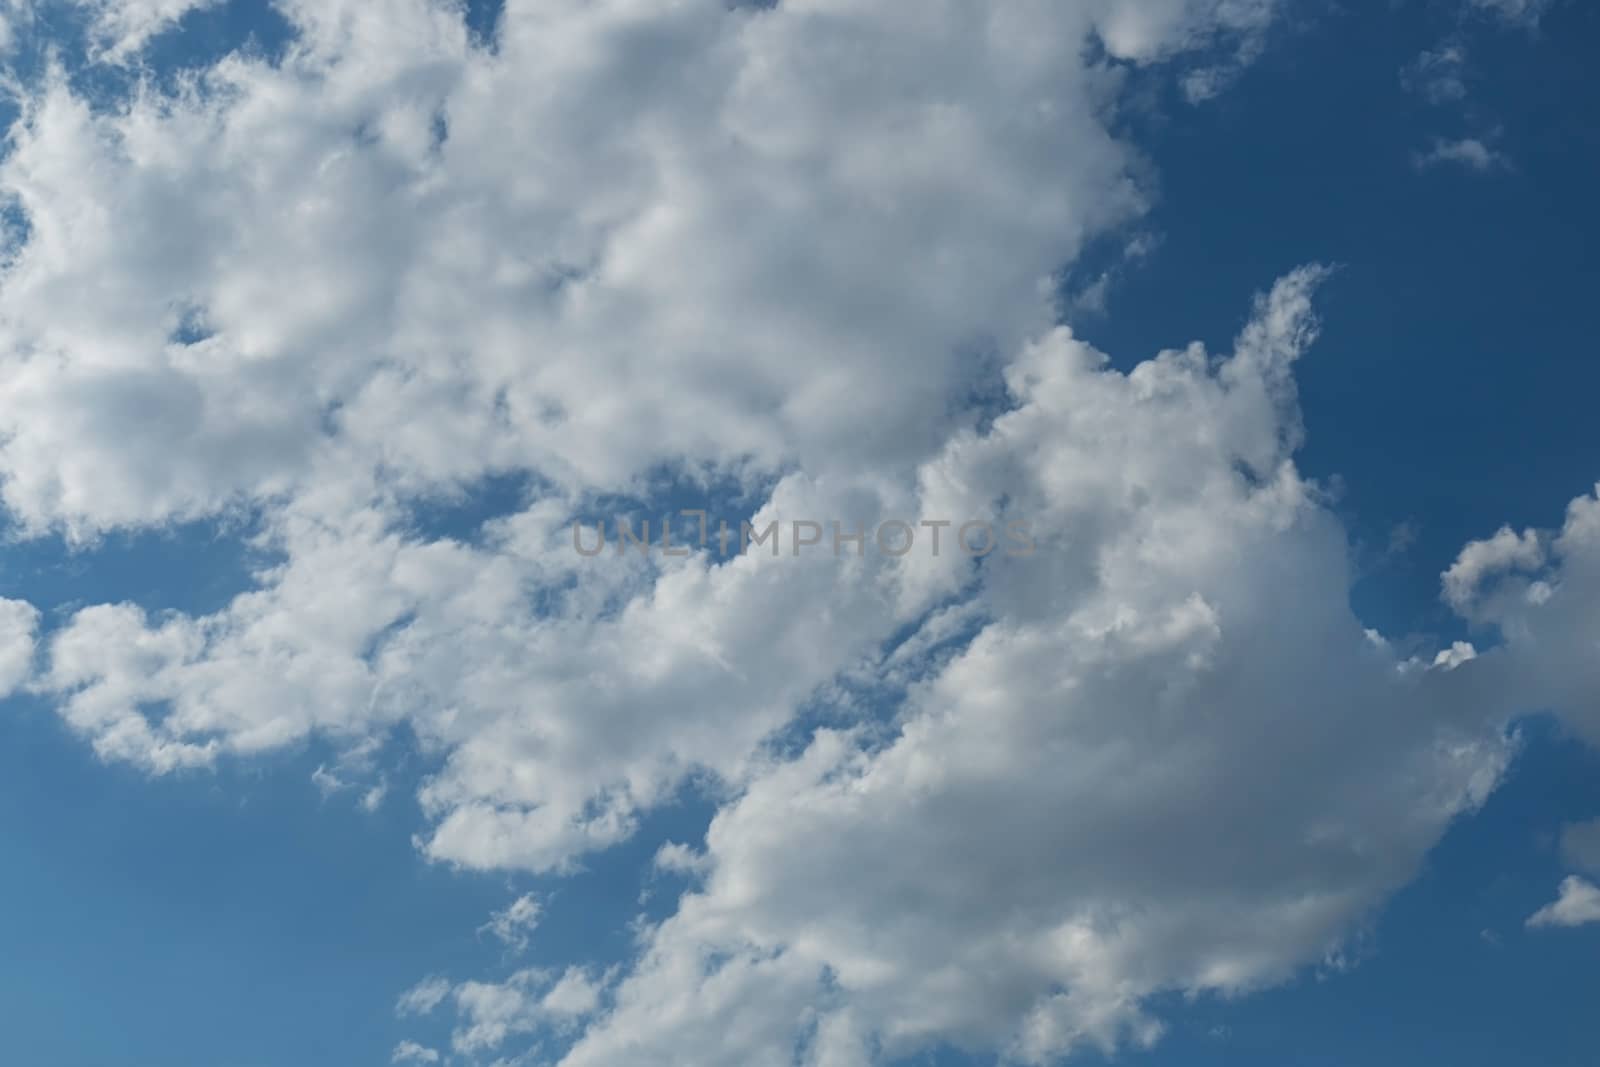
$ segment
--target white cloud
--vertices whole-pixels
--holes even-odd
[[[526,950],[531,935],[537,927],[543,912],[543,906],[533,894],[525,894],[515,900],[503,910],[492,914],[490,921],[479,931],[490,933],[514,952],[519,953]]]
[[[32,673],[36,634],[39,621],[39,613],[30,603],[0,597],[0,698],[7,696],[26,681]]]
[[[23,402],[0,417],[5,501],[24,522],[76,531],[212,514],[234,502],[317,491],[329,477],[357,482],[380,464],[407,487],[438,486],[500,468],[533,467],[572,485],[616,486],[675,457],[710,465],[849,469],[864,448],[891,462],[927,449],[973,372],[969,345],[1011,345],[1049,319],[1036,287],[1094,230],[1125,217],[1142,203],[1099,116],[1114,75],[1080,60],[1083,36],[1129,6],[1113,3],[999,9],[947,0],[939,17],[855,3],[731,11],[719,0],[673,5],[510,5],[495,58],[473,50],[457,11],[418,0],[283,6],[303,35],[282,68],[234,56],[209,71],[203,91],[174,101],[148,91],[126,111],[93,113],[57,80],[31,100],[0,178],[33,224],[0,299],[8,333],[0,386]],[[1134,53],[1183,43],[1193,19],[1133,34]],[[203,341],[175,340],[184,321],[203,326]]]
[[[1102,120],[1117,72],[1083,59],[1084,38],[1099,33],[1114,55],[1143,63],[1261,33],[1276,5],[1260,0],[1116,0],[1016,7],[943,0],[932,12],[836,1],[755,11],[712,0],[661,6],[510,3],[495,57],[474,49],[455,6],[418,0],[296,3],[278,5],[301,34],[283,65],[230,56],[176,100],[147,87],[128,108],[93,111],[56,78],[29,99],[0,180],[33,227],[0,296],[5,325],[0,387],[21,402],[0,417],[3,500],[24,522],[89,537],[107,527],[212,515],[230,506],[326,492],[331,478],[358,494],[379,468],[405,488],[440,488],[495,470],[532,467],[571,486],[616,487],[673,459],[730,470],[853,470],[863,452],[903,464],[936,446],[950,410],[974,383],[973,349],[1008,350],[1050,321],[1037,287],[1091,234],[1138,211],[1144,201]],[[187,5],[187,0],[103,6],[105,13],[148,29]]]
[[[377,812],[382,805],[387,796],[388,790],[387,783],[379,782],[362,793],[359,803],[361,809],[369,813]]]
[[[1433,666],[1450,669],[1477,658],[1477,653],[1475,648],[1470,642],[1454,641],[1449,649],[1442,649],[1436,655],[1433,661]]]
[[[1507,698],[1516,693],[1528,710],[1555,709],[1581,737],[1600,746],[1600,629],[1594,605],[1600,604],[1600,488],[1592,495],[1581,496],[1570,503],[1561,529],[1553,531],[1528,530],[1519,536],[1504,528],[1490,540],[1470,543],[1444,578],[1447,593],[1472,620],[1497,632],[1502,646],[1478,659],[1485,670],[1479,677]]]
[[[1289,366],[1314,334],[1307,297],[1319,273],[1302,270],[1277,285],[1225,362],[1190,347],[1120,374],[1063,330],[1032,346],[1007,372],[1019,406],[982,434],[962,435],[923,470],[924,507],[966,509],[974,497],[1029,515],[1055,536],[1039,572],[977,574],[988,624],[971,645],[913,688],[899,728],[887,741],[868,732],[824,732],[798,760],[774,763],[717,816],[707,837],[706,884],[650,935],[641,963],[616,989],[616,1009],[588,1031],[565,1061],[567,1067],[612,1063],[625,1054],[666,1062],[775,1065],[803,1046],[802,1062],[867,1064],[946,1041],[1041,1065],[1077,1048],[1149,1044],[1163,1029],[1146,1002],[1159,993],[1234,995],[1282,981],[1306,965],[1331,958],[1387,894],[1407,881],[1453,817],[1481,803],[1503,770],[1508,752],[1473,686],[1474,662],[1434,671],[1397,661],[1370,641],[1348,607],[1349,572],[1343,531],[1288,460],[1299,434]]]
[[[1600,888],[1581,878],[1574,876],[1562,881],[1558,900],[1537,912],[1527,920],[1529,928],[1573,927],[1600,922]]]
[[[697,877],[705,872],[708,868],[705,857],[686,845],[678,842],[668,842],[658,849],[653,861],[654,868],[659,871]]]
[[[391,1062],[396,1064],[409,1063],[435,1064],[440,1062],[441,1057],[437,1050],[423,1046],[415,1042],[407,1040],[397,1045],[391,1056]]]
[[[566,1030],[599,1009],[604,979],[580,968],[569,968],[558,977],[545,970],[529,969],[518,972],[502,983],[466,982],[455,989],[456,1008],[461,1021],[451,1039],[457,1052],[467,1054],[498,1049],[513,1035],[532,1033],[543,1027]]]
[[[1413,164],[1418,169],[1426,169],[1440,165],[1455,164],[1480,173],[1510,168],[1509,158],[1481,138],[1467,137],[1457,139],[1435,138],[1428,150],[1414,153]]]
[[[402,994],[396,1005],[396,1013],[402,1017],[414,1015],[427,1015],[437,1008],[450,993],[451,985],[448,980],[438,976],[430,976]]]
[[[548,1028],[579,1039],[569,1063],[696,1062],[834,1067],[946,1039],[1040,1063],[1069,1048],[1156,1040],[1155,994],[1250,991],[1335,953],[1456,817],[1482,800],[1507,759],[1499,726],[1523,690],[1584,715],[1596,539],[1582,517],[1563,538],[1468,548],[1449,581],[1458,608],[1507,634],[1504,649],[1402,662],[1351,615],[1344,531],[1291,461],[1301,435],[1291,365],[1311,339],[1314,269],[1294,272],[1261,301],[1230,359],[1184,348],[1122,372],[1053,321],[1049,279],[1081,246],[1143,209],[1134,156],[1105,127],[1122,75],[1085,44],[1096,37],[1118,63],[1171,62],[1188,48],[1248,60],[1275,5],[1231,0],[883,4],[798,0],[760,11],[716,1],[510,0],[495,55],[473,48],[456,7],[419,0],[284,0],[301,37],[280,66],[235,55],[176,98],[147,87],[124,108],[92,108],[55,76],[27,100],[0,186],[30,222],[0,284],[0,498],[26,530],[92,540],[109,529],[249,513],[275,562],[220,612],[152,617],[128,603],[86,606],[52,636],[39,688],[100,755],[160,773],[320,738],[357,753],[402,723],[439,768],[422,789],[425,856],[466,867],[561,870],[632,835],[641,815],[699,779],[728,797],[703,847],[662,850],[658,862],[697,881],[621,984],[589,970],[521,971],[503,983],[426,980],[398,1000],[402,1016],[456,1003],[455,1049],[471,1056]],[[1041,543],[1026,565],[945,557],[579,558],[568,524],[607,491],[647,496],[662,472],[684,483],[736,484],[766,518],[1027,518]],[[508,471],[534,474],[538,492],[467,541],[419,534],[409,510]],[[815,704],[835,717],[795,758],[773,756],[768,744]],[[1003,376],[1013,409],[984,425],[967,398]],[[514,946],[538,916],[502,912]],[[1177,62],[1193,96],[1221,84]]]
[[[472,866],[558,867],[631,834],[636,817],[702,768],[736,781],[752,753],[807,697],[915,616],[938,588],[876,560],[843,570],[831,561],[578,565],[563,528],[589,491],[630,488],[668,464],[758,484],[783,474],[765,509],[881,517],[914,504],[914,469],[972,415],[961,404],[1005,354],[1051,321],[1043,283],[1085,238],[1140,209],[1127,152],[1102,126],[1115,72],[1085,63],[1082,40],[1099,31],[1116,55],[1143,63],[1264,26],[1268,4],[1098,4],[1003,8],[946,0],[935,14],[840,2],[753,12],[706,0],[680,5],[510,5],[495,57],[473,49],[456,10],[415,0],[379,4],[285,4],[302,37],[281,66],[231,56],[178,99],[146,90],[125,110],[93,111],[56,78],[31,99],[0,177],[32,224],[0,295],[0,386],[23,401],[0,412],[0,494],[26,526],[90,539],[105,529],[252,508],[283,561],[222,613],[151,620],[127,604],[85,608],[54,638],[46,687],[100,755],[164,771],[283,746],[315,733],[355,743],[403,719],[447,764],[425,791],[429,856]],[[509,469],[539,471],[556,489],[475,546],[405,536],[405,500]]]
[[[1482,586],[1488,577],[1505,572],[1537,570],[1545,562],[1544,549],[1536,532],[1530,529],[1518,534],[1506,525],[1489,539],[1474,541],[1465,546],[1443,576],[1444,600],[1460,613],[1470,615],[1483,592]]]
[[[21,24],[31,23],[33,14],[31,0],[0,0],[0,57],[8,54],[16,44]]]

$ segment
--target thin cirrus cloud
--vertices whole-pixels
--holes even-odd
[[[929,5],[508,2],[492,51],[442,2],[282,2],[297,41],[280,60],[232,54],[171,91],[148,86],[120,107],[100,107],[54,71],[27,90],[0,187],[29,223],[0,294],[0,496],[21,533],[93,546],[111,532],[246,515],[269,556],[247,591],[213,614],[151,614],[130,603],[85,604],[39,640],[32,606],[0,601],[0,687],[27,685],[102,757],[161,775],[328,738],[346,753],[318,782],[338,792],[401,727],[440,762],[419,792],[423,857],[471,869],[563,873],[636,835],[644,817],[705,780],[721,804],[702,843],[662,853],[691,886],[624,967],[525,968],[502,982],[433,977],[401,996],[396,1013],[415,1021],[449,1007],[454,1055],[476,1058],[552,1034],[568,1067],[634,1062],[845,1067],[952,1043],[1029,1063],[1159,1041],[1161,994],[1250,993],[1341,955],[1351,932],[1414,873],[1453,819],[1483,803],[1507,768],[1506,720],[1531,705],[1554,707],[1591,740],[1600,500],[1578,498],[1560,531],[1506,532],[1466,547],[1444,582],[1450,607],[1502,640],[1418,659],[1364,628],[1350,610],[1347,536],[1321,488],[1302,475],[1294,367],[1316,341],[1317,265],[1267,279],[1230,351],[1167,350],[1123,370],[1056,321],[1048,280],[1088,242],[1140,217],[1150,197],[1136,153],[1107,126],[1130,67],[1170,64],[1194,99],[1227,91],[1227,78],[1263,48],[1277,4],[1195,1]],[[1043,549],[1026,560],[802,556],[578,557],[569,524],[605,493],[650,498],[663,471],[682,485],[735,485],[758,523],[791,516],[1026,519]],[[540,492],[469,539],[429,538],[409,522],[415,505],[509,472],[537,478]],[[127,55],[191,4],[100,8],[108,56]],[[531,896],[492,917],[486,931],[520,952],[541,915]],[[838,702],[840,722],[775,746],[817,699]],[[394,1062],[439,1062],[435,1048],[408,1041]],[[998,381],[1005,410],[981,411],[969,398]],[[845,683],[869,686],[875,706],[850,707]],[[1438,160],[1478,166],[1459,144]]]
[[[1541,19],[1552,4],[1554,0],[1467,0],[1468,10],[1498,19],[1508,24],[1528,28],[1537,27]]]

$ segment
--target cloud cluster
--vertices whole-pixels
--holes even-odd
[[[1118,79],[1113,66],[1083,60],[1084,38],[1098,33],[1115,55],[1148,60],[1219,29],[1203,12],[1240,5],[1099,3],[998,8],[952,0],[918,12],[835,2],[730,9],[719,0],[673,5],[511,3],[494,55],[475,48],[454,8],[424,0],[280,5],[300,34],[281,64],[230,56],[173,97],[148,88],[123,107],[97,110],[54,77],[26,101],[0,187],[29,223],[0,295],[6,359],[0,387],[20,402],[0,416],[3,501],[23,523],[88,537],[106,527],[212,515],[233,504],[304,494],[381,470],[395,486],[416,492],[495,470],[531,468],[572,487],[618,486],[667,462],[735,471],[799,464],[816,473],[852,468],[861,453],[903,463],[931,446],[985,364],[973,354],[1006,350],[1049,321],[1038,287],[1090,233],[1139,208],[1126,157],[1100,121]]]
[[[1444,165],[1458,166],[1480,173],[1510,170],[1514,162],[1498,144],[1504,130],[1497,125],[1487,125],[1477,107],[1464,106],[1469,94],[1468,82],[1473,73],[1464,28],[1459,28],[1430,49],[1425,50],[1400,70],[1401,86],[1433,106],[1446,105],[1459,112],[1456,125],[1467,127],[1469,131],[1459,136],[1433,136],[1427,148],[1412,152],[1412,166],[1420,171]],[[1487,16],[1495,27],[1535,30],[1550,4],[1545,0],[1466,0],[1461,14]]]
[[[464,982],[453,991],[461,1024],[452,1035],[452,1047],[459,1053],[470,1054],[498,1049],[513,1035],[533,1032],[541,1027],[570,1028],[592,1014],[598,1006],[602,986],[598,977],[578,968],[570,968],[558,975],[538,969],[521,970],[502,983]]]
[[[430,855],[475,866],[553,867],[628,835],[636,815],[702,767],[729,778],[808,696],[922,611],[934,587],[817,561],[579,565],[561,546],[563,525],[594,492],[637,490],[664,469],[758,488],[764,511],[868,518],[914,510],[914,471],[972,411],[1006,354],[1051,322],[1046,280],[1086,237],[1139,209],[1127,152],[1104,129],[1122,62],[1149,62],[1263,27],[1269,5],[1195,3],[992,6],[951,0],[917,13],[834,1],[733,9],[714,3],[509,4],[493,53],[474,46],[455,8],[419,0],[281,6],[300,33],[281,62],[231,55],[169,95],[149,86],[115,107],[84,99],[54,74],[26,101],[0,183],[28,224],[0,288],[0,388],[19,401],[0,412],[0,494],[22,529],[91,540],[104,530],[247,511],[282,563],[258,574],[259,587],[214,616],[149,619],[130,604],[86,607],[55,638],[43,686],[101,755],[164,771],[289,744],[318,731],[356,746],[402,720],[449,762],[423,796],[437,820]],[[474,544],[417,539],[406,527],[410,505],[505,471],[534,471],[547,491]],[[1088,59],[1091,36],[1113,59]]]
[[[1600,600],[1600,501],[1577,501],[1561,534],[1506,532],[1465,551],[1445,584],[1452,606],[1505,639],[1483,656],[1464,645],[1427,662],[1401,657],[1350,613],[1345,532],[1292,460],[1301,439],[1292,366],[1313,339],[1317,267],[1292,272],[1260,299],[1231,354],[1170,350],[1123,372],[1056,322],[1052,278],[1087,240],[1137,216],[1144,203],[1135,153],[1108,132],[1129,65],[1169,63],[1198,100],[1261,47],[1277,5],[1266,0],[929,0],[925,3],[509,0],[493,48],[473,41],[456,6],[432,0],[281,0],[297,36],[280,61],[234,54],[167,91],[145,83],[127,100],[87,100],[59,70],[29,90],[0,171],[0,193],[21,222],[0,276],[0,496],[20,533],[90,542],[112,529],[242,517],[266,557],[249,590],[211,615],[150,614],[130,603],[83,606],[51,635],[33,686],[100,755],[162,774],[324,737],[344,752],[318,784],[342,790],[402,727],[437,769],[422,788],[424,855],[468,868],[560,871],[635,834],[642,814],[697,786],[723,803],[703,843],[663,850],[660,863],[694,885],[625,972],[523,970],[502,982],[427,980],[400,998],[403,1016],[454,1006],[456,1054],[475,1057],[548,1031],[570,1044],[568,1067],[639,1062],[849,1067],[946,1041],[1041,1064],[1075,1048],[1155,1041],[1158,993],[1238,994],[1342,957],[1352,934],[1459,814],[1483,801],[1509,759],[1501,724],[1528,691],[1595,730],[1592,605]],[[1027,521],[1040,543],[1027,559],[792,553],[580,556],[571,523],[617,498],[649,518],[720,493],[755,521]],[[417,518],[509,475],[528,487],[504,515],[439,536]],[[99,7],[110,53],[128,54],[190,4]],[[34,609],[0,601],[0,690],[34,664]],[[540,916],[524,897],[487,928],[518,950]],[[404,1043],[396,1062],[436,1062],[437,1050]]]
[[[1224,361],[1195,348],[1167,353],[1122,375],[1063,330],[1031,346],[1007,371],[1017,405],[987,431],[956,438],[923,472],[925,498],[973,497],[1031,514],[1061,535],[1044,573],[974,575],[985,624],[975,639],[915,682],[891,737],[867,730],[822,732],[797,760],[775,762],[715,818],[706,840],[703,886],[649,936],[641,964],[617,988],[613,1010],[562,1061],[572,1067],[645,1059],[706,1064],[787,1064],[795,1047],[805,1064],[865,1064],[944,1041],[1041,1065],[1079,1047],[1150,1043],[1162,1029],[1145,1004],[1157,992],[1232,995],[1282,980],[1306,963],[1339,961],[1361,919],[1406,880],[1452,818],[1480,803],[1497,781],[1509,754],[1476,694],[1475,661],[1432,668],[1399,658],[1365,631],[1347,607],[1349,576],[1343,532],[1288,458],[1298,438],[1290,365],[1313,334],[1307,296],[1319,273],[1302,270],[1280,282]]]

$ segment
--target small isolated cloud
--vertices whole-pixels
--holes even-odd
[[[325,764],[321,764],[312,772],[311,780],[325,799],[339,793],[360,788],[361,794],[356,804],[363,810],[371,814],[379,809],[387,795],[388,787],[385,776],[378,774],[375,782],[363,788],[362,779],[371,779],[374,774],[374,763],[382,742],[376,737],[368,737],[342,754],[331,769]]]
[[[1407,91],[1417,94],[1430,103],[1440,104],[1461,100],[1468,94],[1465,80],[1467,51],[1459,41],[1447,40],[1435,49],[1424,51],[1401,71],[1401,83]]]
[[[1460,165],[1470,170],[1483,173],[1499,169],[1508,169],[1510,165],[1508,157],[1482,140],[1473,136],[1457,139],[1435,138],[1429,150],[1415,153],[1413,157],[1414,166],[1420,171],[1444,164]]]
[[[326,765],[320,765],[311,773],[311,780],[321,794],[325,798],[347,787],[347,783],[342,780],[333,772],[328,770]]]
[[[450,981],[438,976],[429,976],[401,995],[396,1004],[396,1014],[402,1016],[428,1015],[450,994],[451,986]]]
[[[386,782],[381,781],[364,792],[359,802],[361,809],[369,813],[376,812],[381,806],[387,795],[388,788]]]
[[[441,1056],[436,1050],[421,1045],[412,1041],[402,1041],[394,1050],[391,1056],[391,1064],[436,1064],[440,1062]]]
[[[1453,669],[1476,658],[1477,654],[1475,647],[1469,642],[1455,641],[1449,649],[1438,651],[1432,665],[1437,668]]]
[[[704,854],[683,843],[669,842],[659,848],[653,860],[656,871],[698,878],[711,868],[709,862]]]
[[[1529,918],[1527,924],[1530,928],[1573,927],[1600,922],[1600,888],[1580,877],[1573,876],[1566,879],[1561,885],[1558,899]]]
[[[520,897],[503,910],[493,913],[489,922],[480,929],[480,933],[489,932],[514,952],[519,953],[527,949],[530,936],[537,927],[543,912],[543,906],[533,894],[527,894]]]

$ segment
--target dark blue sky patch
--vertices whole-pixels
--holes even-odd
[[[504,0],[466,0],[464,16],[469,30],[476,44],[480,47],[492,52],[497,51],[500,22],[504,9]]]
[[[530,472],[513,471],[493,474],[466,484],[443,489],[436,493],[403,501],[401,527],[409,537],[426,542],[447,539],[470,545],[481,545],[484,524],[519,513],[526,508],[546,486],[542,480]]]
[[[143,66],[167,79],[180,72],[209,67],[225,56],[239,51],[275,64],[282,59],[295,38],[295,29],[274,5],[245,0],[226,0],[218,4],[189,11],[175,24],[151,39],[142,51]]]
[[[153,614],[171,611],[200,616],[221,610],[237,595],[255,587],[254,574],[279,562],[280,557],[248,542],[257,525],[251,516],[241,515],[218,520],[198,521],[151,530],[110,532],[92,544],[72,547],[55,535],[19,541],[15,532],[0,532],[0,596],[29,600],[45,614],[47,626],[64,621],[73,610],[93,604],[131,602]]]

